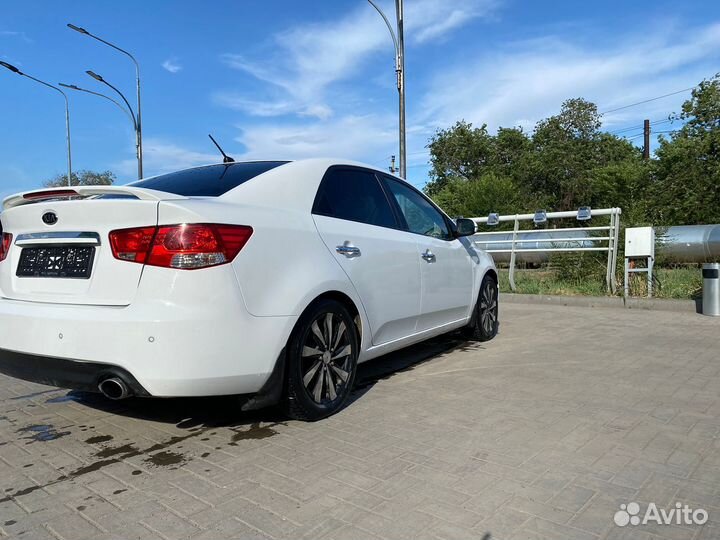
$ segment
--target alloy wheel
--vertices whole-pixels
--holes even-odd
[[[315,403],[323,405],[332,403],[345,395],[352,370],[354,351],[349,335],[350,330],[341,317],[331,312],[326,312],[321,314],[312,322],[303,344],[301,355],[301,368],[302,382],[308,395]]]
[[[480,304],[480,322],[484,332],[488,335],[492,335],[498,316],[498,304],[497,289],[493,282],[488,280],[483,289]]]

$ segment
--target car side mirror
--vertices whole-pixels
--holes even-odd
[[[476,225],[474,221],[470,219],[466,218],[458,218],[456,221],[456,226],[455,237],[461,237],[474,235],[476,231]]]

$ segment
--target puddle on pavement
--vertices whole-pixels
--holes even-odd
[[[244,440],[258,440],[268,438],[278,433],[271,425],[267,426],[262,426],[258,423],[253,423],[248,429],[240,431],[232,429],[233,433],[231,440],[231,445],[236,445],[237,442]]]
[[[97,436],[91,437],[83,441],[89,444],[97,444],[107,442],[112,440],[114,436],[106,435],[99,435],[101,436]],[[80,426],[83,427],[85,426]]]
[[[128,457],[132,457],[143,453],[131,444],[126,444],[116,447],[109,447],[99,451],[95,455],[101,458],[106,458],[116,456],[120,456],[124,458]]]
[[[165,467],[175,465],[181,465],[187,462],[187,458],[183,455],[172,451],[162,451],[148,457],[144,461],[149,464],[159,467]]]
[[[28,444],[35,442],[45,442],[55,440],[70,434],[69,430],[61,432],[56,430],[52,425],[46,424],[48,425],[33,425],[22,428],[15,432],[25,434],[29,435],[21,438],[24,439],[29,440]]]
[[[123,461],[128,458],[140,456],[149,467],[166,467],[177,469],[194,458],[190,455],[175,450],[182,449],[185,441],[196,438],[205,442],[210,441],[214,437],[230,436],[230,440],[221,445],[215,438],[215,450],[220,450],[224,446],[238,446],[244,441],[265,439],[278,433],[274,426],[287,425],[283,422],[263,424],[256,422],[246,425],[244,430],[236,424],[232,427],[228,426],[228,430],[219,431],[216,426],[196,422],[191,426],[188,421],[185,434],[174,436],[141,449],[138,444],[127,439],[114,445],[109,442],[114,441],[113,435],[98,435],[87,438],[84,442],[90,445],[101,445],[92,456],[98,460],[67,472],[42,485],[34,485],[23,489],[9,488],[5,490],[6,496],[0,498],[0,503],[6,502],[52,485],[77,478]],[[29,440],[26,444],[50,441],[70,435],[70,431],[58,431],[52,424],[39,424],[24,427],[16,432],[25,435],[21,438]],[[48,399],[51,403],[83,400],[82,394],[73,393]],[[96,428],[91,425],[78,425],[79,432]],[[130,473],[134,476],[143,474],[143,470],[135,469]],[[41,392],[27,396],[20,396],[16,399],[31,397],[49,392]],[[210,452],[203,452],[202,458],[210,457]],[[125,491],[120,489],[116,494]]]

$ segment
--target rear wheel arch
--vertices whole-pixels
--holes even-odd
[[[332,290],[323,293],[314,298],[306,307],[303,311],[300,317],[313,306],[322,300],[329,299],[337,301],[346,307],[353,317],[359,342],[362,343],[363,331],[363,327],[362,318],[359,310],[354,301],[346,294],[340,291]],[[293,329],[293,334],[295,330]]]

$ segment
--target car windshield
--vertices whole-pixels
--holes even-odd
[[[175,194],[183,196],[198,196],[217,197],[259,175],[286,163],[288,161],[264,161],[260,162],[244,162],[212,165],[183,170],[131,183],[130,186],[151,189]]]

